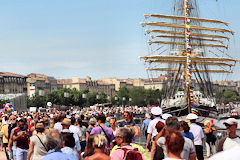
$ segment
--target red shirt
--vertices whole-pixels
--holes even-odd
[[[16,140],[16,147],[23,149],[29,149],[29,143],[28,145],[29,137],[29,131],[25,129],[26,130],[22,130],[25,131],[27,135],[23,136],[21,136],[17,139]],[[21,131],[22,133],[22,131],[18,126],[18,128],[14,130],[14,134],[13,135],[17,136]]]

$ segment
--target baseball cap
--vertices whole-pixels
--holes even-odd
[[[229,118],[222,124],[227,125],[239,124],[238,123],[238,121],[234,118]]]

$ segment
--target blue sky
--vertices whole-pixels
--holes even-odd
[[[112,0],[15,0],[0,0],[0,35],[1,71],[7,71],[21,74],[36,73],[42,73],[59,78],[83,77],[90,76],[94,79],[106,77],[131,78],[147,78],[148,76],[144,68],[143,62],[137,58],[142,55],[147,55],[146,39],[144,35],[144,29],[140,24],[144,19],[144,13],[153,13],[170,14],[171,10],[170,5],[172,0],[122,0],[120,1]],[[240,21],[238,17],[240,13],[239,7],[240,3],[238,0],[218,0],[217,4],[215,0],[202,0],[199,3],[202,17],[211,18],[216,18],[230,22],[230,28],[236,31],[235,37],[231,44],[230,53],[235,57],[240,58],[237,52],[240,50],[239,43],[239,32]],[[216,78],[234,79],[239,80],[239,72],[233,75],[213,76]],[[234,69],[239,71],[239,66]]]

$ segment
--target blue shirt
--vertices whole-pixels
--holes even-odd
[[[144,120],[142,126],[142,130],[146,131],[148,128],[149,122],[150,124],[151,119],[148,118]]]
[[[192,140],[194,140],[194,137],[192,132],[188,132],[186,133],[182,131],[181,132],[181,133],[183,136]]]
[[[45,157],[41,158],[41,160],[78,160],[77,158],[67,154],[63,153],[60,151],[50,150]]]

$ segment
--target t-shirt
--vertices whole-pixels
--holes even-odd
[[[107,138],[105,134],[101,128],[101,127],[97,126],[98,127],[93,128],[90,134],[92,135],[93,134],[100,134],[106,137],[106,139],[110,138],[108,139],[110,140],[107,145],[107,148],[110,149],[110,142],[112,142],[114,140],[114,136],[112,130],[110,128],[106,127],[102,127],[103,128],[106,133],[108,137],[108,138]]]
[[[47,154],[47,150],[45,149],[46,145],[46,136],[44,135],[37,135],[30,137],[30,141],[33,143],[34,147],[34,149],[32,157],[33,160],[39,160],[44,156]],[[45,146],[45,147],[43,146],[38,138],[38,137],[40,138],[42,142]]]
[[[124,158],[124,150],[120,149],[117,149],[113,151],[111,155],[111,160],[123,160]],[[131,149],[133,149],[135,148],[129,145],[127,145],[121,148]],[[144,156],[142,154],[142,159],[145,160],[146,160]]]
[[[54,129],[57,129],[60,133],[62,131],[62,127],[61,123],[55,123],[54,125]]]
[[[202,145],[202,139],[204,138],[204,134],[202,128],[198,125],[196,123],[192,123],[190,126],[190,132],[192,132],[194,136],[194,145]]]
[[[157,129],[155,128],[157,123],[160,121],[164,123],[165,125],[165,121],[159,117],[157,117],[152,120],[150,122],[148,126],[147,133],[152,135],[152,137],[150,138],[152,138],[158,134]]]
[[[136,123],[132,120],[129,122],[123,121],[119,123],[119,127],[123,127],[128,125],[132,126],[136,126]]]
[[[77,126],[71,125],[69,128],[69,130],[73,133],[77,134],[79,138],[80,137],[82,136],[82,132],[80,130]]]
[[[184,137],[185,142],[184,143],[184,147],[182,152],[181,153],[181,157],[186,160],[190,159],[189,158],[189,155],[194,153],[195,151],[195,149],[192,141],[188,138]],[[158,145],[163,149],[165,157],[168,157],[165,144],[165,137],[160,137],[157,142]]]
[[[16,127],[11,130],[11,134],[10,137],[13,137],[14,131],[14,130],[18,128],[19,127]],[[16,147],[16,141],[13,141],[13,147]]]
[[[220,152],[216,154],[209,158],[209,160],[238,160],[240,156],[240,151],[239,153],[240,149],[240,146],[235,147],[237,146],[234,147],[228,150],[226,150],[222,152]]]
[[[3,134],[3,143],[8,143],[8,124],[4,124],[6,125],[3,125],[1,131]]]
[[[230,138],[228,136],[224,142],[223,147],[223,151],[230,149],[236,146],[240,146],[240,138],[238,137],[234,138]]]
[[[194,136],[193,136],[192,132],[188,132],[186,133],[182,131],[181,130],[181,134],[185,137],[191,139],[189,140],[194,140]]]
[[[17,148],[26,149],[30,148],[29,147],[28,143],[29,139],[29,131],[25,129],[26,130],[21,130],[18,126],[18,128],[14,130],[14,134],[12,135],[16,136],[21,132],[26,132],[26,135],[25,136],[21,136],[15,141],[17,142],[16,145]]]

